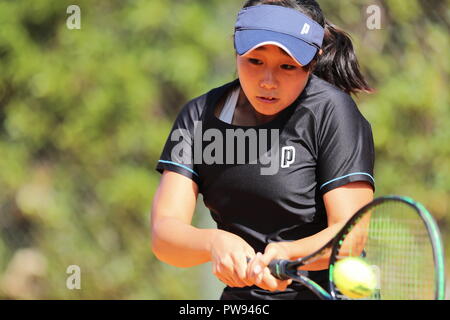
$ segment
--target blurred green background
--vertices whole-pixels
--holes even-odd
[[[188,269],[174,268],[158,261],[150,251],[149,211],[160,176],[154,169],[171,126],[178,112],[187,101],[235,78],[235,66],[232,39],[234,21],[244,0],[139,0],[55,1],[50,0],[10,1],[0,0],[0,299],[218,299],[222,286],[211,274],[209,264]],[[349,1],[319,0],[326,17],[352,35],[360,63],[376,93],[355,97],[361,111],[372,125],[376,149],[376,196],[391,194],[407,195],[423,203],[437,220],[446,243],[447,271],[450,264],[449,210],[450,180],[450,44],[449,40],[450,0],[353,0]],[[81,7],[81,30],[68,30],[66,9],[71,3]],[[81,268],[81,290],[70,290],[66,287],[67,269],[72,264]],[[370,30],[365,23],[370,15],[365,11],[370,4],[381,7],[381,29]],[[211,226],[212,221],[199,198],[195,224],[199,226]]]

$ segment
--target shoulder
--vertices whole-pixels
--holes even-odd
[[[199,121],[203,120],[206,110],[210,108],[213,108],[216,103],[224,93],[226,91],[231,87],[235,86],[238,82],[238,80],[234,80],[218,87],[216,87],[203,94],[200,95],[190,100],[183,106],[179,112],[177,117],[177,121],[185,122],[187,124],[188,122],[192,123],[192,121]]]
[[[307,108],[313,115],[319,125],[324,124],[330,121],[342,123],[360,122],[370,125],[358,108],[356,103],[350,95],[336,87],[326,81],[321,79],[314,75],[313,74],[306,88],[304,97],[301,97],[300,103],[301,107]]]

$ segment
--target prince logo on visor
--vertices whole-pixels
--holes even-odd
[[[306,23],[305,23],[301,32],[302,35],[307,34],[308,34],[308,33],[310,29],[310,25]]]
[[[287,52],[295,60],[301,65],[304,66],[310,63],[322,45],[324,34],[324,28],[316,22],[304,14],[293,9],[274,5],[258,5],[245,8],[239,12],[235,28],[235,35],[234,40],[235,48],[238,54],[242,55],[262,45],[271,44],[277,45]]]

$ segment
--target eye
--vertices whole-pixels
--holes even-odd
[[[297,69],[297,67],[292,65],[285,64],[281,66],[282,69],[289,70],[293,70]]]
[[[251,64],[258,65],[262,64],[263,63],[259,60],[254,58],[249,58],[248,60]]]

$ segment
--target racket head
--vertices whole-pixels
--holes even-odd
[[[359,257],[372,267],[377,280],[376,289],[372,295],[363,299],[402,300],[423,300],[432,299],[443,300],[445,296],[445,279],[443,247],[439,230],[431,214],[426,210],[424,206],[407,197],[395,196],[384,196],[376,199],[359,210],[347,223],[334,240],[329,264],[330,292],[334,299],[350,299],[343,295],[335,285],[333,272],[335,264],[340,260],[347,257]]]

